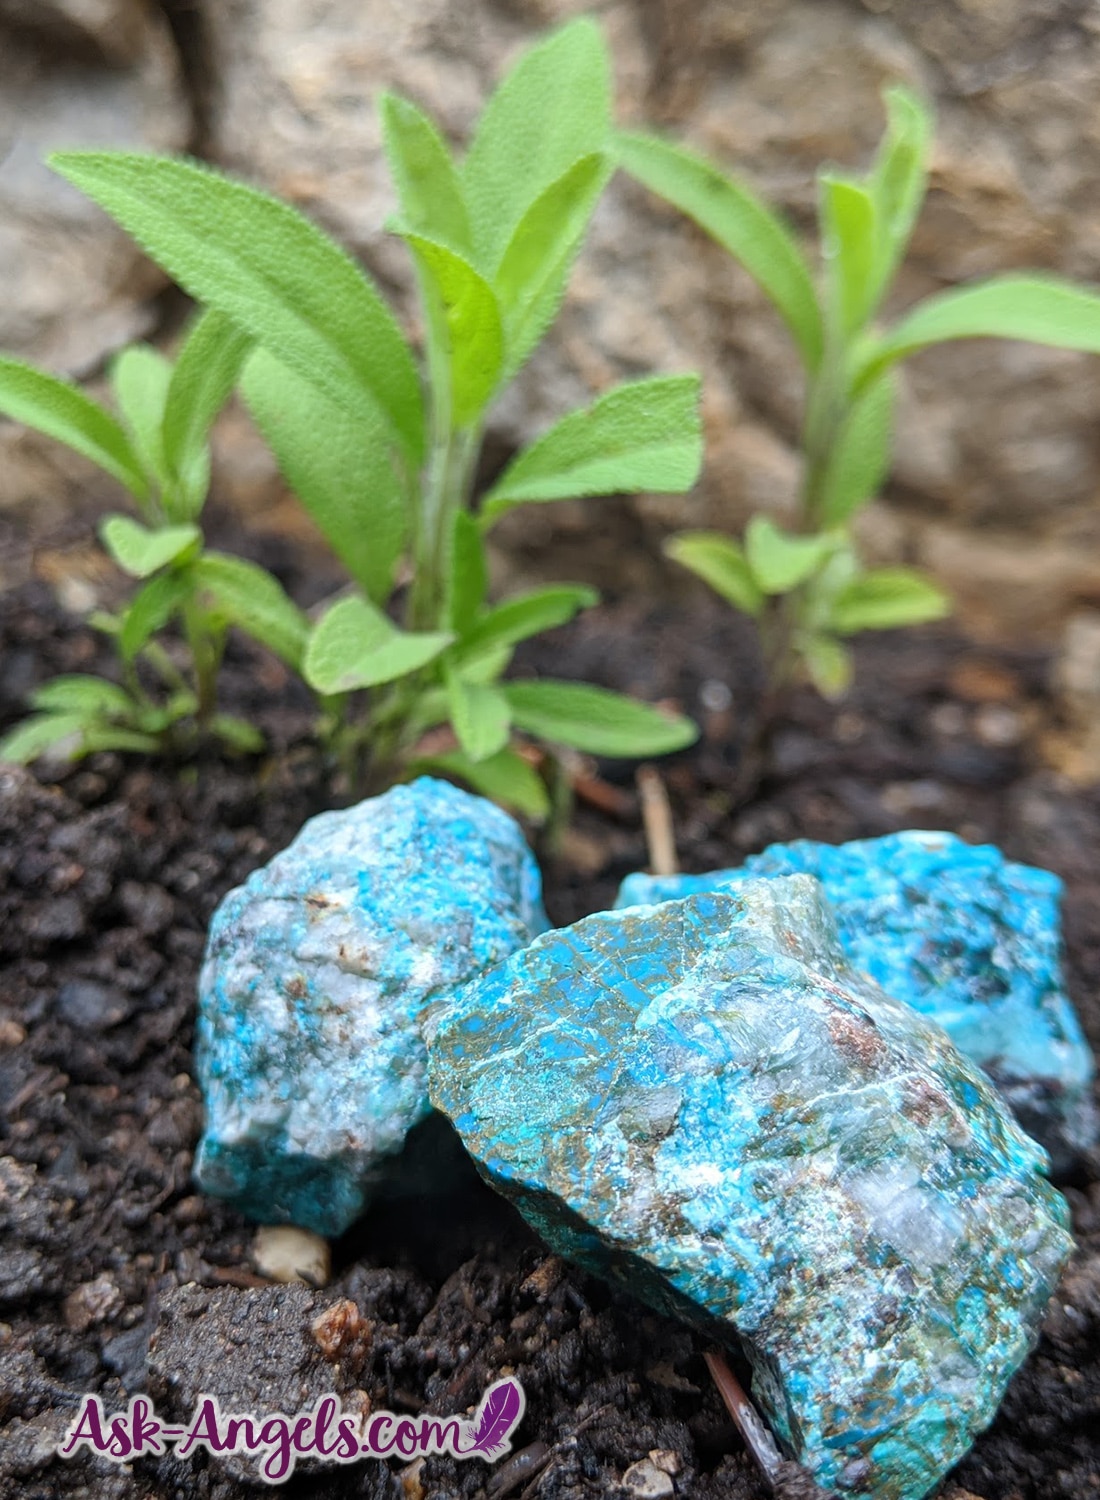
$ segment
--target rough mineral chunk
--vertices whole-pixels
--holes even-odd
[[[265,1223],[290,1222],[331,1237],[356,1219],[385,1158],[400,1149],[411,1126],[427,1114],[426,1055],[416,1018],[425,1002],[452,990],[545,930],[538,869],[516,822],[492,804],[441,781],[424,778],[346,810],[323,814],[308,822],[291,845],[224,898],[212,921],[201,979],[196,1064],[206,1103],[206,1123],[194,1170],[199,1186]]]
[[[807,873],[820,879],[837,918],[841,941],[850,959],[895,996],[942,1024],[956,1045],[994,1080],[1024,1128],[1049,1150],[1055,1169],[1061,1172],[1097,1141],[1100,1122],[1092,1101],[1093,1057],[1063,985],[1060,960],[1060,881],[1053,873],[1009,861],[993,846],[973,846],[948,833],[906,832],[837,846],[805,840],[775,845],[746,860],[743,867],[696,876],[627,876],[620,889],[617,908],[674,899],[702,891],[734,888],[747,878]]]
[[[1043,1152],[1015,1125],[999,1095],[937,1025],[885,994],[846,960],[817,880],[799,876],[747,882],[740,891],[597,915],[545,936],[472,984],[428,1020],[431,1100],[449,1115],[484,1175],[513,1201],[551,1246],[657,1305],[712,1320],[730,1342],[739,1337],[754,1367],[753,1391],[781,1439],[824,1485],[888,1500],[919,1500],[992,1418],[1009,1378],[1027,1353],[1071,1246],[1064,1200],[1041,1175]]]

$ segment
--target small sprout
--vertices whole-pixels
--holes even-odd
[[[499,517],[520,505],[644,490],[679,494],[694,484],[702,458],[698,377],[677,374],[627,382],[564,418],[516,457],[477,504],[474,482],[490,407],[533,352],[557,313],[594,208],[614,168],[609,61],[597,25],[582,18],[562,27],[523,56],[487,103],[463,161],[457,162],[435,124],[411,102],[386,93],[381,99],[383,137],[401,211],[389,226],[409,247],[421,299],[425,345],[419,359],[372,281],[337,245],[287,204],[193,162],[121,153],[62,153],[52,164],[128,229],[183,287],[248,345],[240,380],[245,401],[288,481],[354,579],[355,591],[330,605],[306,630],[258,580],[230,574],[227,559],[191,559],[183,531],[155,543],[115,527],[111,542],[136,562],[161,565],[152,582],[185,575],[199,585],[205,621],[239,624],[276,648],[320,696],[326,733],[354,785],[380,786],[419,769],[438,769],[536,817],[546,815],[550,798],[515,734],[607,756],[651,756],[686,746],[697,734],[690,720],[594,687],[552,680],[503,681],[517,645],[596,602],[584,585],[561,585],[490,603],[485,538]],[[189,424],[158,425],[142,426],[141,461],[131,445],[112,455],[116,468],[142,480],[179,461]],[[162,588],[143,608],[153,620],[184,607]],[[448,725],[454,746],[424,750],[424,735]]]
[[[1100,296],[1068,282],[1034,274],[1008,275],[929,297],[883,331],[875,321],[902,259],[925,194],[933,118],[923,102],[901,87],[886,91],[887,127],[870,170],[863,178],[833,170],[819,173],[819,225],[823,270],[820,288],[789,229],[748,188],[692,152],[643,133],[621,133],[615,141],[619,163],[637,180],[687,214],[744,266],[777,308],[799,350],[807,381],[800,515],[789,533],[759,515],[750,521],[743,544],[716,532],[693,532],[670,537],[666,553],[707,582],[721,597],[759,623],[769,687],[762,732],[781,695],[794,681],[807,676],[825,696],[838,696],[848,686],[853,666],[844,639],[854,633],[936,620],[949,613],[950,601],[930,579],[908,568],[864,569],[852,545],[852,522],[877,494],[889,474],[895,399],[895,365],[928,345],[971,336],[1022,339],[1100,353]]]
[[[99,750],[147,752],[192,748],[200,736],[211,736],[232,750],[255,752],[263,740],[252,725],[217,710],[217,677],[228,627],[236,624],[295,666],[301,661],[308,623],[274,578],[258,566],[205,549],[199,521],[209,481],[208,429],[234,387],[252,342],[218,312],[206,312],[193,322],[174,365],[147,345],[129,347],[114,361],[110,378],[118,416],[93,401],[72,384],[13,360],[0,357],[0,412],[52,436],[93,461],[128,490],[141,518],[112,514],[99,526],[102,544],[120,569],[140,584],[119,615],[97,612],[90,622],[114,640],[123,684],[88,675],[58,676],[31,694],[33,714],[0,740],[0,760],[27,763],[41,756],[67,761]],[[190,653],[182,670],[157,636],[175,621],[181,623]]]

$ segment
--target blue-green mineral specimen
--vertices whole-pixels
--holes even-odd
[[[892,1500],[922,1497],[992,1418],[1009,1378],[1026,1355],[1071,1246],[1064,1201],[1041,1174],[1044,1153],[1015,1124],[998,1094],[937,1025],[884,993],[846,959],[818,881],[802,876],[747,882],[739,891],[596,915],[547,935],[475,981],[428,1017],[431,1101],[451,1118],[483,1174],[511,1200],[554,1248],[659,1306],[705,1318],[745,1349],[754,1369],[753,1391],[782,1440],[826,1487]]]
[[[676,899],[699,892],[734,888],[747,878],[807,873],[820,879],[837,918],[841,942],[852,961],[891,994],[940,1022],[957,1046],[994,1080],[1023,1126],[1047,1148],[1057,1171],[1064,1171],[1098,1140],[1098,1117],[1091,1097],[1095,1063],[1061,979],[1059,906],[1062,882],[1051,872],[1008,861],[994,846],[973,846],[946,832],[907,832],[834,846],[807,840],[775,845],[746,860],[742,868],[667,877],[630,874],[620,888],[616,907]]]
[[[409,1129],[427,1114],[426,1055],[417,1020],[421,1007],[511,954],[546,928],[538,869],[517,823],[494,805],[444,782],[423,778],[344,811],[325,813],[307,823],[290,846],[227,895],[214,915],[201,976],[196,1057],[207,1117],[194,1171],[204,1191],[234,1200],[245,1213],[266,1223],[291,1222],[325,1235],[337,1235],[358,1216],[387,1156],[400,1150]]]

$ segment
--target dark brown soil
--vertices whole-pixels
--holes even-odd
[[[404,1194],[382,1203],[335,1248],[335,1278],[318,1292],[263,1283],[248,1264],[252,1227],[226,1206],[198,1196],[188,1178],[201,1110],[189,1067],[195,984],[206,922],[221,895],[290,839],[305,818],[332,801],[325,770],[307,746],[308,707],[273,667],[236,648],[227,666],[227,700],[257,713],[278,752],[263,762],[172,768],[99,756],[50,787],[24,773],[0,772],[0,1099],[4,1111],[0,1155],[0,1496],[233,1500],[258,1491],[211,1460],[143,1459],[127,1470],[98,1459],[60,1460],[52,1453],[83,1392],[99,1391],[109,1409],[148,1388],[162,1413],[185,1417],[198,1390],[217,1392],[225,1408],[296,1411],[305,1392],[333,1389],[397,1410],[463,1410],[500,1371],[518,1373],[529,1401],[514,1455],[496,1468],[432,1458],[415,1475],[375,1462],[294,1477],[284,1494],[326,1497],[423,1495],[558,1500],[617,1494],[626,1468],[657,1448],[675,1455],[677,1496],[757,1500],[765,1494],[707,1376],[698,1337],[552,1259],[432,1126],[416,1146],[448,1186],[428,1199],[412,1162]],[[773,775],[747,807],[730,806],[738,749],[754,693],[750,651],[738,624],[714,609],[668,605],[649,611],[611,606],[545,642],[525,663],[681,701],[707,728],[701,747],[666,765],[685,869],[727,864],[773,840],[803,835],[835,841],[911,826],[950,828],[1064,876],[1068,981],[1095,1046],[1100,1040],[1100,795],[1072,791],[1032,764],[1033,733],[1048,717],[1043,656],[984,652],[949,634],[896,635],[863,645],[855,693],[836,710],[807,694],[794,704],[776,740]],[[941,1491],[957,1500],[1083,1500],[1100,1495],[1100,1171],[1095,1161],[1067,1188],[1081,1247],[1048,1317],[1041,1345],[1011,1385],[1001,1416]],[[59,670],[88,670],[100,648],[39,583],[0,597],[0,715],[11,718],[28,687]],[[608,904],[619,877],[647,861],[634,807],[615,817],[582,804],[556,855],[545,862],[549,912],[560,923]],[[370,1326],[326,1356],[310,1325],[340,1299],[350,1299]],[[632,798],[630,767],[603,767]]]

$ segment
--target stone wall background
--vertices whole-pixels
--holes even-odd
[[[815,168],[825,160],[862,167],[881,130],[880,88],[901,79],[935,99],[938,123],[932,187],[892,311],[937,288],[996,271],[1039,266],[1100,284],[1100,7],[1084,0],[562,0],[35,0],[0,0],[0,346],[84,379],[129,338],[165,330],[173,305],[158,277],[104,218],[40,165],[52,146],[102,143],[199,152],[297,203],[349,244],[413,319],[405,250],[380,229],[392,205],[374,100],[382,86],[409,93],[462,142],[501,68],[542,28],[586,9],[600,17],[614,55],[620,120],[654,122],[736,168],[812,235]],[[674,525],[737,526],[754,507],[788,514],[798,485],[799,369],[777,319],[744,274],[700,233],[621,178],[604,198],[556,332],[497,411],[492,448],[498,460],[564,410],[626,375],[700,367],[706,382],[707,469],[692,497],[553,507],[516,517],[499,538],[515,569],[587,576],[606,586],[667,581],[653,560],[661,533]],[[1100,605],[1100,358],[991,342],[956,344],[907,364],[897,459],[885,501],[867,515],[863,542],[870,556],[924,563],[952,589],[971,628],[1004,636],[1049,635],[1073,612]],[[0,504],[63,509],[74,492],[99,493],[84,466],[10,427],[0,427]],[[276,476],[241,416],[230,414],[220,439],[222,491],[262,521],[280,493]]]

